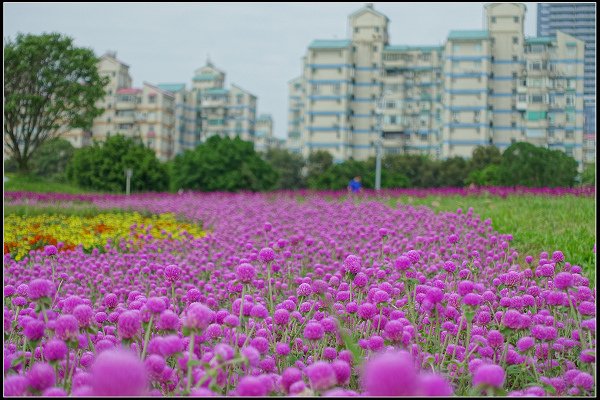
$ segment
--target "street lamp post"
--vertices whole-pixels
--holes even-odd
[[[130,183],[132,175],[132,170],[131,168],[127,168],[125,171],[126,177],[126,195],[130,195]]]

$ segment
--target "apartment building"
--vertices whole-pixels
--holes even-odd
[[[364,159],[375,155],[377,143],[381,140],[384,154],[424,154],[443,159],[454,156],[470,157],[474,148],[479,145],[495,145],[502,149],[519,140],[562,150],[582,163],[583,98],[583,64],[569,62],[583,59],[584,42],[560,31],[550,37],[526,38],[524,34],[525,5],[518,3],[490,3],[485,6],[484,30],[452,30],[442,46],[390,45],[387,31],[389,20],[369,4],[349,16],[350,40],[315,40],[309,44],[303,63],[303,75],[289,82],[289,111],[288,135],[291,143],[299,130],[301,151],[306,157],[311,151],[322,149],[330,151],[338,163],[349,158]],[[302,115],[302,123],[295,122]]]
[[[301,153],[303,147],[302,140],[302,134],[304,119],[305,87],[302,77],[298,77],[288,81],[288,89],[289,97],[288,101],[289,105],[288,114],[288,126],[286,147],[290,152],[297,153]]]
[[[596,156],[595,148],[596,144],[596,55],[595,47],[596,43],[595,34],[596,30],[596,3],[538,3],[537,8],[537,36],[546,37],[554,36],[558,30],[585,41],[585,50],[583,62],[584,66],[584,87],[583,91],[584,103],[584,135],[583,152],[584,162],[588,163],[595,162]],[[571,60],[570,61],[578,64],[581,60]]]
[[[254,147],[257,152],[266,152],[270,148],[279,147],[279,142],[273,135],[273,120],[270,114],[260,114],[256,120],[255,135]]]
[[[212,135],[239,137],[244,140],[255,142],[257,96],[232,83],[230,90],[225,88],[225,73],[217,68],[210,62],[195,71],[190,89],[183,83],[166,83],[155,85],[145,82],[142,88],[133,88],[128,65],[118,60],[114,52],[101,56],[98,66],[100,74],[109,77],[110,81],[106,89],[106,96],[98,102],[98,106],[104,108],[104,113],[94,120],[92,129],[85,132],[80,129],[68,131],[61,135],[69,140],[76,148],[92,144],[92,140],[103,141],[112,134],[120,134],[140,140],[155,151],[158,158],[162,160],[168,160],[188,149],[192,149]],[[280,145],[278,141],[261,139],[265,146]]]

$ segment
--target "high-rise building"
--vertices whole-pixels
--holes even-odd
[[[596,126],[596,67],[595,50],[596,40],[595,36],[596,30],[596,3],[537,3],[537,36],[554,36],[557,31],[562,31],[585,42],[585,51],[583,59],[584,69],[584,86],[583,90],[584,106],[584,162],[588,163],[595,162]],[[565,60],[572,63],[581,64],[581,58]],[[576,95],[581,97],[581,92]]]
[[[265,152],[270,148],[274,148],[279,147],[280,143],[278,139],[273,136],[273,120],[270,114],[262,114],[258,116],[256,121],[255,134],[255,150],[258,152]]]
[[[454,156],[470,157],[477,145],[495,145],[502,150],[518,140],[562,150],[582,163],[583,98],[576,94],[583,92],[583,65],[566,61],[583,58],[584,42],[559,30],[554,36],[526,38],[524,34],[525,5],[517,3],[490,3],[485,6],[485,21],[483,30],[455,30],[450,32],[444,45],[418,46],[390,44],[387,31],[389,20],[369,4],[349,16],[350,40],[314,40],[309,46],[303,62],[303,76],[289,82],[289,116],[288,127],[289,147],[299,130],[301,151],[306,157],[312,150],[327,149],[338,163],[349,158],[364,159],[374,155],[380,137],[385,154],[419,153],[443,159]]]
[[[270,128],[263,126],[261,130],[269,133],[258,140],[255,132],[257,121],[256,115],[257,97],[233,83],[230,89],[225,89],[225,73],[217,68],[210,62],[195,71],[191,87],[187,89],[185,83],[167,83],[155,85],[145,82],[142,88],[133,88],[128,66],[116,58],[116,52],[104,54],[99,60],[98,67],[100,74],[109,77],[109,83],[106,89],[106,96],[98,102],[98,106],[104,108],[104,113],[95,119],[91,130],[85,132],[80,129],[66,131],[62,136],[70,141],[76,147],[91,145],[92,140],[103,141],[112,134],[122,134],[140,141],[154,150],[159,159],[168,160],[188,149],[192,149],[212,135],[239,137],[244,140],[253,142],[263,149],[282,144],[272,137],[272,119],[267,118],[270,122]]]

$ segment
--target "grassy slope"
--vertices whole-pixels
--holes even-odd
[[[71,184],[54,182],[48,181],[37,177],[12,173],[7,173],[3,174],[10,180],[4,183],[4,191],[23,191],[43,193],[53,192],[58,193],[80,194],[81,193],[90,193],[90,191],[83,189]]]
[[[437,211],[456,211],[459,207],[466,211],[470,207],[484,219],[491,218],[494,229],[501,233],[513,234],[514,239],[511,246],[519,252],[521,264],[526,255],[532,255],[537,259],[540,252],[545,251],[551,254],[554,250],[562,250],[567,261],[582,266],[590,282],[595,282],[595,271],[596,257],[592,250],[596,242],[595,223],[595,199],[571,196],[559,197],[525,196],[513,196],[505,199],[494,197],[429,196],[425,198],[416,198],[402,197],[392,202],[394,206],[397,202],[416,205],[425,205]]]

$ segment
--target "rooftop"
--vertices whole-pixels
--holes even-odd
[[[489,39],[489,32],[486,30],[454,30],[449,32],[448,40],[474,40]]]
[[[342,40],[332,39],[317,39],[312,41],[308,48],[312,49],[335,49],[346,48],[351,45],[351,40],[346,39]]]
[[[117,94],[137,94],[142,92],[142,89],[136,88],[121,88],[116,91]]]
[[[178,92],[185,89],[185,84],[183,83],[165,83],[163,84],[157,84],[157,87],[161,89],[162,90],[173,92],[173,93]]]
[[[532,37],[528,38],[525,38],[525,44],[550,44],[555,41],[555,37]]]

